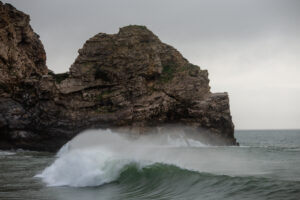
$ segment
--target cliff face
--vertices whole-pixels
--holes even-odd
[[[48,73],[46,65],[45,66],[46,56],[43,46],[40,41],[38,35],[33,32],[29,24],[29,16],[17,10],[8,4],[4,5],[0,2],[0,42],[0,63],[1,67],[0,80],[0,89],[1,93],[6,93],[8,95],[16,91],[12,91],[13,86],[19,87],[21,82],[39,77]]]
[[[79,54],[68,73],[62,74],[55,74],[48,70],[45,64],[45,53],[42,45],[38,37],[31,29],[28,16],[9,5],[0,3],[0,71],[0,148],[21,148],[54,151],[82,130],[90,128],[124,128],[128,131],[143,134],[155,130],[155,127],[171,124],[183,125],[198,134],[208,143],[223,145],[235,145],[234,128],[230,115],[228,95],[224,93],[214,94],[210,92],[208,73],[197,66],[190,63],[174,48],[161,42],[156,35],[143,26],[129,26],[121,28],[118,34],[108,34],[100,33],[89,39],[79,51]]]

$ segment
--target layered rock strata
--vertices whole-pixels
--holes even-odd
[[[17,10],[9,4],[4,5],[0,2],[0,149],[20,148],[38,150],[55,151],[70,139],[83,130],[91,128],[105,128],[122,129],[140,134],[145,134],[165,125],[180,125],[201,136],[206,143],[221,145],[237,145],[234,136],[234,128],[230,114],[228,93],[211,93],[209,85],[208,72],[190,63],[174,48],[161,42],[158,37],[145,27],[133,25],[121,28],[117,34],[108,34],[100,33],[89,39],[78,52],[79,54],[67,73],[55,74],[47,69],[45,51],[37,34],[33,32],[29,24],[29,16]]]

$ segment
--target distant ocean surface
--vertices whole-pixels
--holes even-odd
[[[162,134],[160,136],[129,139],[114,133],[108,130],[87,131],[64,146],[57,154],[19,150],[15,151],[0,151],[0,200],[7,200],[19,199],[26,200],[147,200],[154,199],[165,200],[221,200],[225,199],[238,200],[246,199],[253,200],[300,200],[300,130],[260,130],[236,131],[235,135],[240,145],[239,147],[219,147],[206,145],[180,134],[173,135],[172,133]]]

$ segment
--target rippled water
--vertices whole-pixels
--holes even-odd
[[[300,199],[300,130],[264,131],[237,131],[236,136],[241,145],[240,147],[221,147],[207,146],[186,137],[173,137],[166,134],[162,137],[155,137],[130,140],[109,131],[99,131],[89,131],[76,138],[67,145],[56,155],[48,153],[21,151],[12,152],[0,151],[0,199],[34,199],[61,200],[128,199],[224,199]]]

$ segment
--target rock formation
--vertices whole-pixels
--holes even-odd
[[[144,134],[166,124],[182,125],[190,128],[205,138],[205,142],[220,145],[237,145],[234,136],[234,128],[231,118],[227,93],[211,93],[209,85],[208,72],[190,63],[174,48],[161,42],[158,37],[145,27],[133,25],[121,28],[117,34],[108,34],[100,33],[89,39],[79,51],[79,54],[68,73],[56,74],[47,69],[45,52],[37,34],[33,32],[29,24],[29,16],[17,10],[9,4],[3,5],[0,1],[0,148],[4,149],[17,148],[54,151],[82,130],[92,128],[124,128],[128,131]]]

